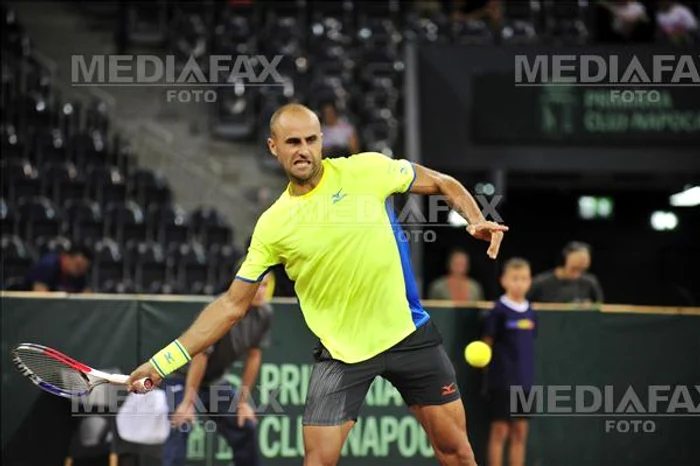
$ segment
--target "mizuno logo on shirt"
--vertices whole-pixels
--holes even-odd
[[[346,193],[342,192],[342,189],[339,190],[339,191],[332,195],[332,203],[334,204],[343,199],[346,195]]]

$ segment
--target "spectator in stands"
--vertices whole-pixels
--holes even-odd
[[[262,350],[269,345],[272,314],[267,288],[271,278],[269,274],[263,278],[246,315],[225,336],[209,349],[193,358],[186,373],[181,370],[165,381],[168,400],[173,400],[177,407],[171,418],[172,429],[164,447],[163,466],[179,466],[185,464],[189,431],[187,424],[193,423],[197,408],[204,407],[204,417],[208,414],[215,423],[219,434],[226,439],[234,454],[237,466],[258,466],[261,462],[256,430],[256,415],[249,396],[252,392],[261,364]],[[239,358],[245,359],[240,389],[236,390],[229,384],[219,381],[231,364]],[[235,401],[236,410],[232,413],[230,408]]]
[[[40,292],[55,291],[62,291],[72,293],[78,293],[89,292],[86,277],[93,258],[92,252],[88,247],[72,245],[68,250],[61,252],[51,252],[45,255],[30,269],[25,280],[28,290]]]
[[[645,6],[637,0],[618,0],[616,3],[602,2],[598,4],[609,10],[612,15],[612,22],[611,27],[618,40],[627,41],[634,41],[638,39],[642,33],[644,24],[649,22]]]
[[[466,251],[460,250],[455,250],[450,253],[447,265],[449,274],[434,281],[430,287],[428,295],[429,299],[451,300],[457,302],[481,301],[484,297],[481,285],[476,281],[468,276],[469,268],[469,256]]]
[[[691,10],[687,6],[675,1],[662,1],[659,2],[659,9],[656,16],[656,20],[658,33],[661,37],[674,43],[693,43],[698,37],[698,21]]]
[[[600,284],[595,276],[587,273],[591,262],[591,247],[585,243],[579,242],[571,242],[562,250],[561,263],[554,270],[542,273],[535,277],[528,297],[530,301],[538,302],[577,303],[603,303],[603,294]]]
[[[506,261],[501,278],[501,284],[506,292],[497,302],[486,318],[485,324],[484,341],[493,348],[492,358],[487,375],[491,424],[488,452],[488,466],[503,466],[503,451],[507,439],[509,443],[509,466],[525,465],[528,424],[518,397],[511,397],[511,390],[522,390],[528,399],[534,380],[535,358],[534,354],[537,320],[536,316],[525,296],[531,284],[531,271],[527,261],[518,257]]]
[[[353,125],[344,118],[339,116],[336,104],[331,101],[322,104],[322,119],[323,157],[339,157],[346,156],[360,152],[359,142],[356,131]]]

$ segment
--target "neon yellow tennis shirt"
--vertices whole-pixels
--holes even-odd
[[[280,197],[258,220],[247,256],[235,278],[251,282],[259,281],[271,266],[282,263],[288,275],[295,283],[295,290],[307,325],[335,359],[350,363],[364,361],[393,346],[428,321],[429,317],[421,305],[411,267],[408,246],[387,199],[391,194],[408,191],[415,178],[414,166],[406,160],[394,160],[378,153],[360,153],[347,158],[323,159],[323,177],[313,190],[301,196],[290,196],[288,188]]]

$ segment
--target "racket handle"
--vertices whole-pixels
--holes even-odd
[[[154,384],[150,378],[146,377],[137,381],[134,385],[135,391],[137,393],[145,393],[150,391],[154,388]]]

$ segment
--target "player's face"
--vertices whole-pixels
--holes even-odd
[[[576,280],[589,269],[591,260],[590,254],[586,251],[576,251],[568,254],[564,267],[564,274],[567,279]]]
[[[531,272],[529,267],[516,267],[514,268],[510,268],[506,270],[501,278],[501,284],[508,294],[518,298],[524,298],[531,286]]]
[[[318,119],[312,112],[304,112],[290,111],[280,116],[276,124],[273,135],[268,141],[269,149],[278,160],[291,180],[303,184],[313,179],[320,171],[322,154],[322,135]]]

